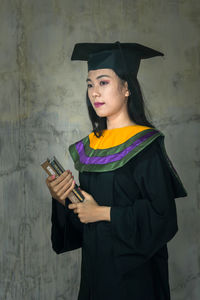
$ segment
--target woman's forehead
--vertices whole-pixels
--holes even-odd
[[[97,78],[99,76],[104,76],[102,75],[108,76],[112,78],[117,77],[116,73],[111,69],[98,69],[96,70],[90,70],[88,73],[88,78]]]

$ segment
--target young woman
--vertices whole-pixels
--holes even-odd
[[[121,44],[117,42],[113,44],[77,44],[73,52],[72,60],[88,60],[87,95],[87,104],[93,130],[88,136],[70,146],[69,150],[79,173],[80,188],[85,198],[83,203],[70,203],[71,193],[75,183],[69,169],[58,178],[48,177],[46,181],[52,196],[52,245],[56,253],[61,253],[82,247],[81,281],[78,300],[169,300],[170,296],[168,272],[168,255],[166,243],[177,233],[177,223],[175,198],[186,196],[186,192],[174,168],[165,151],[164,144],[164,135],[146,120],[144,106],[137,75],[141,59],[163,54],[138,44]]]

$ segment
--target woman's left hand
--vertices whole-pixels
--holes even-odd
[[[81,191],[84,196],[85,197],[84,202],[76,203],[69,204],[68,207],[69,209],[73,209],[75,214],[76,213],[77,213],[79,218],[82,223],[86,223],[95,222],[100,220],[100,213],[99,215],[100,210],[99,209],[100,207],[91,195],[82,190]]]

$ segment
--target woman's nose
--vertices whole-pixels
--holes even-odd
[[[98,87],[94,87],[92,92],[92,96],[95,97],[99,96],[100,94]]]

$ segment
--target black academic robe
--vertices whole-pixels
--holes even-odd
[[[138,154],[127,162],[123,167],[107,172],[83,172],[79,174],[79,179],[81,188],[91,194],[99,205],[111,206],[111,222],[104,221],[82,224],[74,213],[68,209],[68,199],[65,207],[53,199],[52,206],[52,231],[51,235],[53,248],[57,254],[82,247],[81,281],[78,300],[170,300],[170,294],[168,272],[168,259],[167,242],[173,238],[177,231],[177,220],[175,198],[186,196],[186,193],[178,177],[174,172],[161,146],[162,137],[159,137]]]

